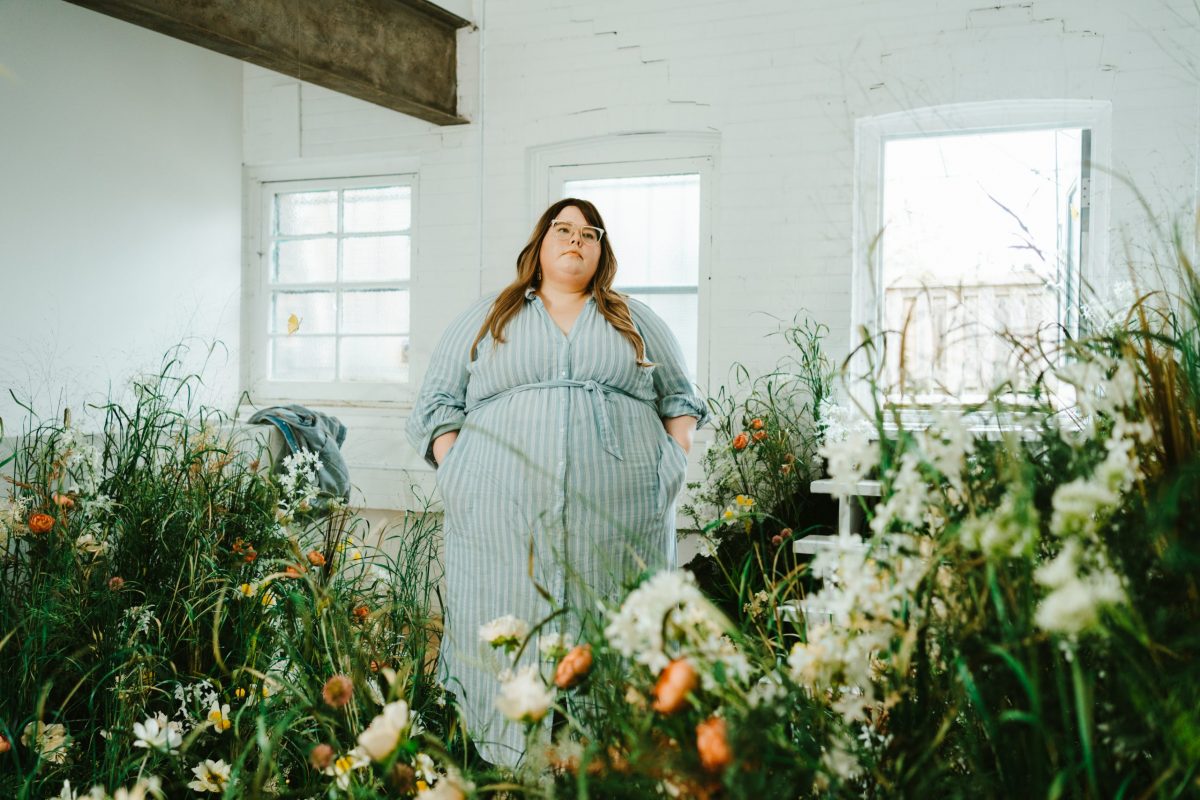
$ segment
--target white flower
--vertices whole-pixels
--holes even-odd
[[[845,744],[835,740],[832,745],[824,751],[821,760],[821,766],[825,774],[835,776],[841,781],[847,781],[856,778],[862,771],[862,767],[855,756]]]
[[[1107,564],[1102,552],[1093,549],[1086,555],[1095,565],[1085,574],[1080,574],[1085,556],[1077,539],[1069,539],[1055,559],[1039,568],[1035,574],[1035,580],[1052,591],[1039,603],[1035,616],[1036,625],[1048,632],[1070,635],[1077,635],[1098,625],[1100,609],[1106,606],[1123,605],[1127,600],[1120,578]]]
[[[323,770],[324,774],[334,776],[339,789],[345,791],[349,789],[352,774],[354,770],[361,769],[370,765],[370,759],[360,749],[355,748],[337,759]]]
[[[877,507],[870,524],[874,533],[878,535],[886,532],[894,520],[909,526],[917,527],[922,525],[930,501],[928,481],[919,472],[920,457],[913,451],[907,451],[902,456],[899,468],[891,477],[891,493],[886,502]]]
[[[501,685],[500,695],[496,698],[496,706],[505,716],[514,721],[536,723],[544,717],[554,699],[554,691],[546,686],[541,679],[535,666],[527,666],[514,674],[507,670],[500,675]]]
[[[658,673],[674,658],[686,651],[696,651],[703,643],[718,638],[727,627],[720,613],[706,599],[696,585],[694,576],[685,570],[658,572],[628,595],[619,610],[611,614],[604,633],[610,644],[623,655],[645,666],[653,673]]]
[[[1010,487],[995,510],[983,517],[969,519],[963,524],[960,534],[965,546],[971,549],[981,551],[992,557],[1020,558],[1030,554],[1038,538],[1040,531],[1037,512],[1031,498],[1024,495],[1023,487]]]
[[[439,777],[435,786],[421,790],[416,796],[418,800],[464,800],[475,787],[473,783],[465,779],[455,768],[451,767],[446,774]]]
[[[512,650],[519,646],[529,632],[529,627],[528,623],[512,615],[504,615],[481,626],[479,630],[479,640],[495,648],[503,647],[507,650]]]
[[[102,493],[99,493],[84,502],[84,514],[89,518],[96,517],[111,513],[115,507],[115,503],[112,497]]]
[[[415,757],[413,766],[417,777],[431,784],[438,780],[439,776],[434,760],[424,752],[420,752]]]
[[[23,731],[21,739],[22,744],[36,750],[43,759],[51,763],[58,764],[66,763],[70,741],[64,725],[56,723],[48,725],[40,721],[28,723]]]
[[[839,495],[851,495],[855,493],[854,485],[865,477],[878,462],[879,454],[878,446],[871,441],[869,433],[864,430],[856,430],[848,433],[844,440],[835,440],[830,436],[818,449],[819,455],[825,459],[830,480],[835,484]]]
[[[564,634],[560,632],[553,633],[543,633],[539,639],[539,651],[544,658],[552,661],[556,661],[566,654],[570,650],[570,646]]]
[[[99,556],[106,552],[108,548],[108,544],[96,537],[95,533],[89,531],[82,534],[75,541],[74,545],[76,550],[82,555],[88,555],[94,558]]]
[[[402,700],[386,704],[382,711],[358,737],[357,741],[360,748],[367,756],[376,761],[384,761],[394,750],[408,729],[411,721],[408,704]]]
[[[183,741],[177,724],[173,724],[168,721],[165,715],[160,713],[155,718],[147,718],[144,723],[134,723],[133,730],[136,739],[134,746],[136,747],[174,753]]]
[[[223,793],[230,780],[230,773],[231,767],[222,759],[217,761],[205,760],[191,769],[196,779],[188,783],[188,787],[198,792]]]
[[[113,793],[112,800],[144,800],[148,797],[162,798],[161,781],[157,776],[150,776],[139,780],[130,789],[119,788]],[[95,786],[92,791],[95,792]]]
[[[764,706],[774,706],[787,695],[778,672],[769,672],[761,677],[751,688],[747,696],[747,703],[752,708],[758,708]]]

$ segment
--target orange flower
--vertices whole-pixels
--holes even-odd
[[[313,767],[318,770],[322,770],[329,766],[332,762],[334,757],[334,750],[329,744],[321,743],[314,746],[310,752],[310,762]]]
[[[659,677],[653,690],[655,698],[653,705],[654,710],[664,714],[672,714],[682,709],[688,696],[698,686],[698,675],[690,663],[683,659],[677,659],[666,666]]]
[[[753,435],[753,440],[756,442],[761,442],[767,438],[768,434],[765,430],[757,430]]]
[[[742,450],[746,448],[749,443],[749,434],[744,431],[737,434],[733,440],[732,445],[735,450]]]
[[[711,717],[696,726],[696,742],[701,764],[706,771],[713,773],[719,772],[732,762],[733,755],[727,740],[725,719],[716,717]]]
[[[337,674],[330,678],[325,684],[322,691],[322,696],[326,704],[332,708],[342,708],[350,702],[354,692],[354,687],[350,678],[342,674]]]
[[[296,564],[298,565],[290,565],[286,566],[284,571],[285,575],[284,576],[288,578],[299,578],[307,571],[302,565]]]
[[[9,752],[11,749],[11,744],[7,737],[0,733],[0,755]]]
[[[593,661],[592,650],[589,644],[583,644],[575,647],[564,656],[557,666],[554,681],[556,686],[560,689],[568,689],[578,684],[590,671]]]
[[[253,545],[245,542],[243,538],[238,538],[231,547],[233,553],[243,555],[245,563],[252,563],[257,557],[257,553]]]
[[[781,466],[780,470],[781,474],[786,475],[790,474],[792,470],[792,466],[790,463],[786,463]]]
[[[326,561],[325,556],[317,550],[312,550],[307,555],[308,561],[313,565],[319,567],[325,565]]]
[[[70,496],[65,494],[56,493],[52,493],[52,500],[59,508],[66,509],[70,509],[74,507],[75,503],[74,499]]]
[[[353,616],[360,621],[364,621],[369,617],[370,611],[368,607],[364,605],[359,605],[353,609]]]
[[[761,430],[764,426],[764,421],[760,418],[755,418],[750,422],[750,427],[755,430]]]
[[[27,521],[30,531],[35,534],[42,534],[50,532],[53,528],[54,524],[54,519],[51,515],[39,512],[31,515]]]

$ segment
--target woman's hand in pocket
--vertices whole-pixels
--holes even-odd
[[[433,456],[439,466],[443,463],[446,457],[458,438],[458,431],[449,431],[436,438],[432,444]]]

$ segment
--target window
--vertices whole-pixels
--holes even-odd
[[[873,205],[877,236],[864,246],[865,229],[858,239],[869,274],[856,276],[856,283],[865,284],[859,323],[885,333],[883,387],[891,404],[902,405],[978,402],[1007,379],[1018,393],[1032,377],[1019,369],[1016,344],[1049,354],[1078,329],[1081,287],[1089,276],[1095,183],[1091,167],[1098,117],[1068,120],[1050,114],[1013,125],[954,127],[955,112],[944,112],[911,130],[893,118],[867,131],[865,148],[876,148],[875,173],[862,197]]]
[[[692,380],[696,381],[698,354],[698,300],[700,221],[700,174],[686,174],[562,180],[561,195],[591,201],[600,209],[618,257],[618,271],[614,288],[647,304],[664,320],[679,339]]]
[[[410,174],[333,179],[262,181],[258,187],[261,194],[258,284],[249,316],[249,343],[253,348],[251,389],[263,396],[321,400],[397,399],[397,388],[408,383],[414,179]]]
[[[614,288],[650,306],[672,329],[680,343],[691,379],[704,387],[707,377],[707,306],[706,287],[711,237],[710,210],[715,188],[716,137],[706,134],[631,134],[580,141],[534,149],[531,154],[532,216],[561,197],[578,197],[595,203],[602,215],[619,264]]]

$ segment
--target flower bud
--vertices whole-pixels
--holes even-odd
[[[713,773],[720,772],[732,762],[733,755],[727,740],[727,733],[726,722],[723,718],[710,717],[696,726],[696,743],[701,764],[706,771]]]
[[[313,747],[310,753],[309,760],[314,769],[319,770],[323,770],[329,766],[332,762],[334,757],[334,750],[329,744],[320,743]]]
[[[677,659],[666,666],[660,675],[654,688],[654,696],[653,709],[664,714],[672,714],[684,708],[688,695],[698,686],[698,676],[695,669],[687,660]]]
[[[578,684],[590,671],[593,661],[592,650],[590,644],[582,644],[575,647],[564,656],[557,666],[554,681],[556,686],[560,689],[568,689]]]
[[[116,592],[120,591],[123,587],[125,582],[123,578],[119,576],[112,576],[108,582],[108,587],[111,591]]]
[[[330,678],[325,684],[322,691],[322,697],[327,705],[336,709],[346,706],[350,701],[354,692],[354,686],[350,678],[342,674],[337,674]]]

